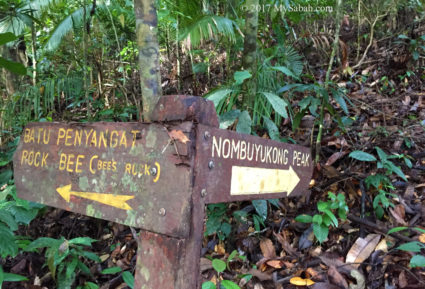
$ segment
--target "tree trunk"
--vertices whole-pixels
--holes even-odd
[[[5,83],[6,91],[6,92],[9,97],[13,95],[16,92],[15,83],[17,83],[17,76],[8,70],[3,68],[1,69],[2,73],[2,77]],[[6,59],[15,61],[17,60],[16,58],[18,57],[12,57],[17,53],[11,53],[9,48],[4,45],[5,46],[0,46],[0,55]]]
[[[37,60],[36,41],[36,32],[35,25],[34,21],[32,21],[31,30],[32,48],[33,60],[32,58],[33,74],[32,80],[33,82],[33,86],[36,86],[37,80]]]
[[[87,74],[88,62],[87,64],[88,56],[88,51],[87,46],[88,44],[86,27],[87,15],[86,7],[87,8],[86,0],[84,0],[83,3],[83,37],[82,41],[83,47],[83,71],[84,85],[85,97],[87,108],[87,117],[91,119],[90,109],[91,103],[90,105],[89,94],[88,73]]]
[[[136,20],[136,32],[139,54],[140,76],[142,96],[143,112],[143,120],[149,122],[151,121],[151,114],[161,95],[161,82],[159,62],[159,46],[157,38],[157,17],[155,5],[155,0],[134,0],[134,5]]]
[[[252,81],[249,82],[249,84],[245,85],[245,95],[243,100],[244,108],[247,109],[253,109],[254,102],[255,98],[256,86],[255,76],[257,68],[257,41],[258,19],[258,13],[257,9],[252,9],[252,7],[257,7],[260,0],[247,0],[245,4],[249,9],[246,14],[245,21],[244,55],[242,60],[242,64],[244,69],[250,71],[253,76]]]

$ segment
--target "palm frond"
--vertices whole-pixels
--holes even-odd
[[[279,61],[282,65],[283,64],[293,72],[296,76],[300,76],[301,72],[302,74],[303,66],[302,57],[293,47],[285,45],[280,48],[279,55]]]
[[[4,18],[0,19],[0,33],[10,32],[16,35],[20,35],[25,32],[25,28],[31,25],[35,17],[41,16],[41,10],[54,4],[56,0],[35,0],[25,4],[21,3],[13,10],[9,11]]]
[[[200,18],[196,19],[192,24],[183,29],[183,33],[179,37],[185,44],[189,49],[197,46],[207,40],[216,39],[218,35],[222,35],[232,42],[236,42],[236,35],[235,30],[240,32],[240,30],[236,23],[228,18],[220,16],[212,15],[205,15]]]
[[[48,51],[53,51],[58,47],[61,42],[63,37],[67,34],[73,31],[74,26],[79,26],[83,21],[84,11],[84,7],[81,7],[69,15],[56,26],[46,43],[44,48]],[[85,8],[88,15],[90,7],[86,6]]]
[[[34,16],[37,17],[39,17],[43,9],[53,6],[58,1],[54,0],[34,0],[23,6],[23,9],[30,10],[32,11]]]
[[[0,20],[0,33],[3,33],[10,32],[16,35],[21,35],[24,31],[26,27],[26,25],[20,18],[12,16],[7,16]]]

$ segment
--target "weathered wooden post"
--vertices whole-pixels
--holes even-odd
[[[164,288],[183,289],[200,288],[199,264],[206,204],[211,203],[273,198],[300,195],[307,189],[312,171],[312,163],[309,148],[282,143],[262,138],[219,129],[217,116],[212,102],[199,97],[185,96],[163,96],[157,104],[152,116],[154,123],[31,123],[26,126],[14,156],[14,171],[18,197],[86,215],[141,228],[136,269],[135,288],[152,289]]]

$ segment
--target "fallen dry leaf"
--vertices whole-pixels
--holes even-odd
[[[185,144],[190,141],[188,137],[180,130],[171,130],[173,131],[169,132],[169,135],[172,139],[177,140]]]
[[[283,263],[282,262],[281,260],[270,260],[266,262],[267,265],[274,268],[278,269],[282,268]]]
[[[330,266],[328,272],[329,279],[333,284],[337,285],[342,288],[347,289],[348,289],[348,284],[344,277],[339,273],[335,266]]]
[[[346,259],[346,263],[353,263],[352,265],[357,268],[358,268],[361,263],[369,257],[376,247],[380,240],[380,235],[376,234],[370,234],[363,238],[358,238],[351,248],[347,254]]]
[[[325,165],[326,166],[330,166],[334,163],[339,159],[344,156],[349,152],[347,151],[344,151],[340,152],[336,152],[331,155],[327,161]]]
[[[421,243],[425,243],[425,234],[421,234],[418,238],[418,239]]]
[[[300,277],[294,277],[290,279],[290,283],[297,286],[309,286],[315,284],[315,282],[310,279],[304,279]]]
[[[405,210],[404,206],[400,204],[400,205],[395,206],[395,208],[394,209],[390,208],[389,209],[390,212],[392,216],[393,216],[397,223],[403,226],[407,226],[409,224],[404,220],[405,216]]]
[[[272,280],[272,275],[267,274],[260,271],[261,270],[251,268],[247,273],[252,275],[257,278],[261,281]]]
[[[263,255],[266,259],[272,259],[276,258],[275,248],[271,240],[267,238],[260,240],[260,245],[261,251]]]
[[[306,269],[306,272],[310,277],[315,278],[320,274],[315,270],[312,268],[310,267]]]
[[[273,232],[274,235],[278,241],[282,246],[283,250],[288,254],[295,257],[300,255],[298,253],[292,246],[291,246],[284,236],[283,237],[284,232],[282,232],[282,234],[280,234]]]
[[[401,271],[399,275],[398,282],[400,283],[398,284],[400,288],[403,288],[408,286],[407,277],[406,279],[405,271]]]
[[[217,253],[221,255],[224,255],[226,252],[223,244],[220,242],[219,244],[215,245],[214,250]]]

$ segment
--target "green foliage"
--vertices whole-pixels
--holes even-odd
[[[16,274],[4,272],[2,267],[0,264],[0,288],[3,288],[3,282],[16,282],[27,281],[28,279],[26,277]]]
[[[314,234],[320,243],[326,240],[328,236],[330,226],[338,227],[338,221],[335,215],[336,213],[341,220],[346,220],[347,218],[348,207],[345,200],[345,196],[341,193],[337,195],[331,192],[328,192],[329,201],[321,201],[317,203],[317,208],[320,213],[314,215],[313,217],[305,214],[300,215],[295,218],[296,221],[306,223],[313,223],[313,230]]]
[[[416,38],[417,39],[412,39],[407,36],[403,34],[402,34],[397,37],[401,40],[397,41],[397,43],[399,43],[407,45],[410,53],[411,53],[414,61],[418,61],[420,57],[425,55],[425,35],[422,35]]]
[[[14,257],[18,254],[21,245],[23,245],[19,237],[15,235],[19,225],[28,224],[34,219],[42,205],[38,205],[24,200],[19,199],[16,195],[16,188],[12,179],[12,171],[9,165],[12,160],[14,150],[15,152],[17,141],[9,143],[7,150],[0,152],[0,257],[5,258],[9,256]],[[4,281],[13,281],[22,277],[21,276],[7,273],[3,273]]]
[[[114,267],[107,268],[101,271],[101,274],[115,274],[119,272],[123,272],[122,271],[121,267],[116,266]]]
[[[132,289],[134,288],[134,278],[133,274],[132,274],[128,271],[124,271],[122,274],[123,281]]]
[[[100,262],[99,256],[85,249],[84,247],[90,247],[93,242],[97,241],[87,237],[81,237],[68,240],[62,237],[60,239],[56,239],[45,237],[41,237],[30,243],[25,249],[25,251],[35,251],[41,248],[46,248],[45,254],[48,267],[51,273],[53,278],[56,282],[59,289],[71,288],[71,286],[74,282],[77,271],[81,270],[83,273],[91,275],[90,271],[86,264],[82,260],[82,258],[96,262]]]
[[[349,157],[353,158],[360,161],[376,161],[377,159],[372,155],[368,153],[361,151],[352,151],[349,155]]]
[[[212,265],[214,269],[217,273],[222,273],[226,268],[226,263],[223,261],[219,259],[213,259],[212,261]]]
[[[75,288],[77,289],[98,289],[99,287],[98,285],[92,282],[85,282],[85,284],[84,285],[80,285]]]
[[[365,183],[368,189],[373,188],[375,189],[377,193],[373,200],[373,206],[376,216],[380,219],[383,217],[385,209],[389,207],[394,206],[389,198],[396,196],[391,192],[394,188],[389,177],[393,174],[395,174],[407,182],[407,179],[400,167],[396,166],[390,159],[404,159],[406,164],[407,165],[411,165],[409,158],[404,155],[387,155],[380,147],[375,147],[379,160],[374,156],[368,153],[361,151],[354,151],[349,154],[350,157],[361,161],[376,162],[377,169],[381,169],[385,172],[372,175],[370,175],[365,179]]]
[[[27,71],[25,66],[23,64],[7,60],[2,57],[0,57],[0,68],[4,68],[16,74],[22,75],[26,75]],[[16,40],[16,36],[12,33],[8,32],[6,33],[0,33],[0,46],[12,41]]]
[[[425,244],[422,243],[418,241],[411,241],[413,242],[408,242],[400,245],[396,248],[399,250],[410,252],[419,253],[424,249],[425,249]],[[419,267],[425,267],[425,256],[424,256],[420,254],[415,254],[410,260],[410,265],[412,268]],[[398,232],[409,229],[408,227],[396,227],[389,230],[387,234],[390,234]],[[413,228],[411,229],[416,230],[422,233],[425,233],[425,230],[420,228]]]
[[[205,235],[208,236],[208,235],[217,234],[220,240],[224,240],[230,234],[231,230],[231,226],[229,223],[229,219],[226,214],[227,207],[226,204],[213,204],[207,206],[207,213],[208,219],[207,219]]]
[[[220,259],[213,259],[212,262],[213,269],[216,271],[217,275],[219,275],[224,272],[226,268],[230,270],[230,265],[229,267],[230,262],[237,258],[242,259],[240,260],[245,261],[246,257],[244,256],[240,256],[236,250],[233,250],[229,255],[226,262]],[[220,283],[220,288],[231,289],[240,289],[240,287],[235,283],[229,280],[222,280]],[[202,289],[217,289],[217,287],[213,282],[209,281],[202,283]],[[248,280],[249,281],[252,277],[252,274],[248,274],[242,277]]]

